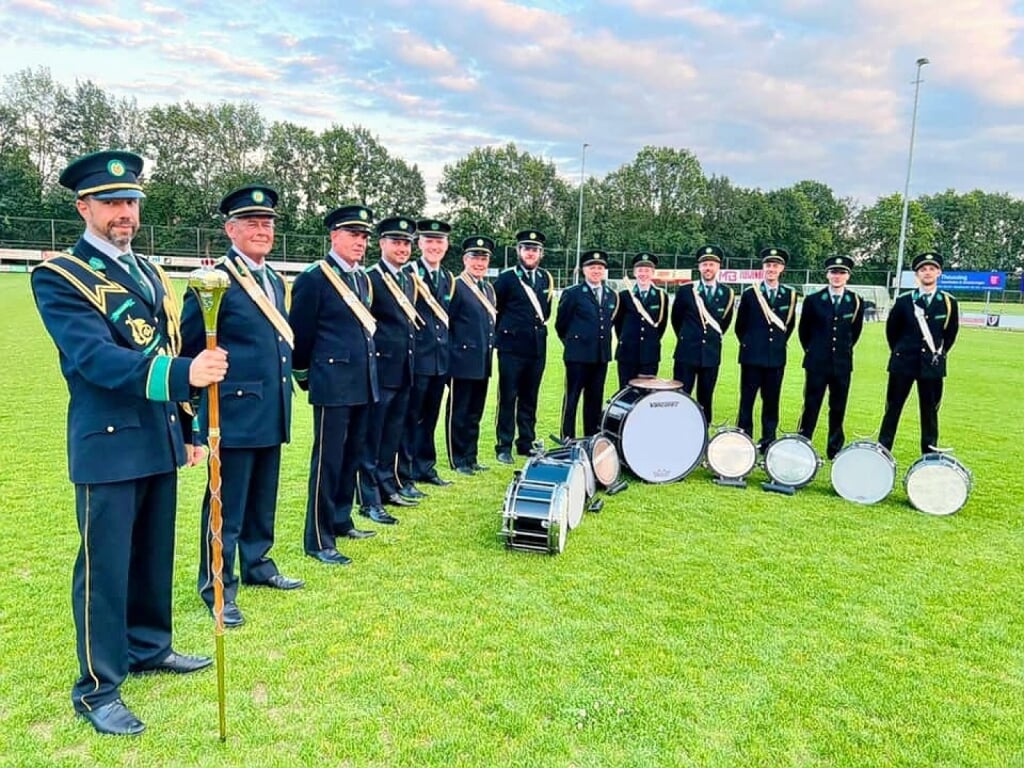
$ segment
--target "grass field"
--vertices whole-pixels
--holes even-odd
[[[761,492],[759,469],[746,491],[717,487],[703,468],[673,486],[633,483],[571,533],[565,553],[556,557],[506,551],[496,535],[510,470],[492,462],[493,396],[488,404],[481,457],[493,470],[432,492],[427,504],[397,513],[402,523],[342,549],[356,561],[348,568],[328,568],[302,555],[301,540],[311,421],[304,399],[296,403],[293,442],[285,449],[275,557],[283,572],[306,579],[306,589],[291,594],[243,587],[238,600],[249,623],[227,634],[228,742],[217,741],[216,675],[130,677],[123,697],[149,727],[139,739],[101,738],[71,712],[69,690],[76,673],[69,579],[78,541],[65,461],[65,391],[53,347],[35,313],[26,276],[0,275],[1,434],[5,449],[0,484],[0,764],[23,766],[335,766],[1024,766],[1024,590],[1019,415],[1013,393],[1024,391],[1021,334],[965,328],[952,355],[941,419],[942,440],[974,474],[973,494],[963,511],[946,519],[924,516],[911,509],[901,486],[885,503],[859,507],[832,493],[827,468],[793,498]],[[203,471],[181,472],[175,588],[175,648],[184,652],[213,654],[213,628],[194,588]],[[847,423],[849,438],[874,437],[881,417],[885,359],[882,325],[870,325],[860,343]],[[556,340],[544,382],[539,435],[557,430],[563,376]],[[720,416],[733,418],[737,400],[736,341],[729,335],[716,403]],[[894,448],[901,475],[917,457],[916,395],[912,395]],[[782,405],[783,426],[796,425],[802,380],[794,338]]]

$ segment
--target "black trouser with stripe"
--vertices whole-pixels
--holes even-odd
[[[538,396],[546,361],[545,357],[529,358],[507,353],[498,353],[499,381],[499,396],[496,429],[496,453],[511,452],[514,443],[519,455],[528,455],[536,438],[536,428]],[[515,432],[518,427],[518,437],[516,441]]]
[[[779,420],[779,407],[784,371],[784,367],[771,368],[751,365],[741,365],[740,388],[740,404],[737,426],[753,439],[753,410],[758,391],[762,397],[761,417],[761,434],[757,446],[763,451],[776,439]]]
[[[696,383],[695,399],[703,410],[708,426],[713,426],[713,398],[719,371],[719,366],[703,367],[688,366],[678,361],[674,363],[673,378],[681,383],[683,391],[689,395],[693,394]]]
[[[832,459],[841,451],[845,443],[845,435],[843,426],[849,391],[851,376],[849,371],[839,373],[831,371],[805,370],[804,402],[797,432],[811,441],[813,437],[826,389],[829,393],[828,408],[828,434],[826,448],[826,457]]]
[[[397,472],[398,450],[402,439],[410,393],[409,388],[399,388],[381,387],[379,401],[370,407],[370,414],[366,431],[366,446],[367,456],[364,460],[368,469],[372,463],[372,471],[359,471],[360,498],[363,506],[367,506],[366,499],[385,499],[399,491]]]
[[[304,539],[304,550],[311,554],[323,549],[336,548],[335,538],[354,528],[351,513],[357,485],[357,471],[362,469],[361,462],[366,454],[366,427],[370,409],[369,405],[352,406],[314,406],[314,429],[309,478]]]
[[[223,579],[225,602],[234,602],[237,596],[239,576],[235,569],[236,551],[239,562],[241,581],[247,584],[261,584],[279,571],[268,554],[274,542],[274,530],[280,470],[281,446],[277,445],[263,448],[221,448],[222,508]],[[212,541],[210,533],[210,494],[208,483],[202,506],[198,584],[199,594],[208,607],[212,608],[214,600],[212,571],[210,566],[212,558]]]
[[[449,393],[446,405],[446,434],[449,459],[452,468],[471,467],[478,462],[478,447],[481,421],[485,404],[488,385],[488,379],[459,379],[451,379],[449,386]]]
[[[119,688],[129,671],[159,662],[171,651],[171,618],[177,475],[176,471],[128,481],[89,485],[76,485],[76,510],[81,541],[73,572],[72,601],[80,675],[72,690],[72,701],[77,712],[91,711],[119,697]]]
[[[576,438],[576,414],[581,394],[583,401],[583,436],[589,436],[597,433],[600,428],[606,376],[608,363],[591,363],[565,362],[566,385],[563,403],[561,434],[562,438]]]
[[[446,376],[415,375],[405,421],[403,437],[399,452],[399,479],[403,487],[410,482],[427,480],[437,475],[436,464],[437,458],[435,440],[435,434],[447,380]]]
[[[901,413],[913,385],[916,380],[918,394],[921,431],[920,447],[922,454],[930,453],[937,446],[939,435],[938,414],[943,392],[943,378],[923,378],[897,373],[889,373],[886,397],[886,406],[879,435],[879,442],[891,451],[893,446]]]

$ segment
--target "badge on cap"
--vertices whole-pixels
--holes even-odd
[[[529,237],[530,237],[531,240],[535,240],[537,239],[537,235],[535,232],[531,232]]]
[[[709,246],[705,248],[705,254],[712,254],[713,252],[713,248]]]
[[[254,203],[259,204],[263,203],[265,198],[264,193],[260,190],[254,190],[252,193],[251,198]]]
[[[476,241],[476,245],[481,247],[484,246],[484,242],[483,239],[479,239],[479,237]]]
[[[359,218],[362,220],[367,220],[368,218],[368,213],[365,209],[361,209],[359,212]]]
[[[432,222],[430,226],[431,230],[435,231],[439,230],[440,227],[439,223],[435,221],[436,222]]]
[[[126,170],[124,165],[119,159],[112,159],[107,165],[107,169],[111,176],[120,177],[124,175]]]
[[[773,248],[769,252],[771,256],[776,256],[779,254],[778,253],[777,249]]]

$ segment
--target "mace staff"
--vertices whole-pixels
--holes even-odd
[[[226,741],[226,691],[225,682],[223,557],[220,441],[219,386],[215,381],[207,387],[209,462],[210,525],[211,563],[214,597],[213,611],[215,622],[215,649],[219,715],[219,732],[221,742]],[[231,281],[224,272],[205,266],[189,274],[188,286],[196,294],[203,317],[207,351],[217,348],[217,319],[222,298]]]

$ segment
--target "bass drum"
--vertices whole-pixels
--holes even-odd
[[[745,478],[756,467],[757,453],[756,445],[744,431],[737,428],[725,428],[719,430],[709,441],[706,453],[706,460],[710,469],[723,479],[738,480]]]
[[[511,482],[507,490],[502,515],[502,528],[500,532],[508,548],[557,554],[564,550],[568,528],[568,489],[565,485],[530,481],[517,476]]]
[[[765,469],[770,478],[776,483],[794,488],[804,487],[812,481],[823,462],[808,439],[798,434],[783,435],[771,443],[765,452],[764,463]]]
[[[701,463],[707,441],[707,424],[701,407],[680,389],[643,389],[630,385],[616,394],[608,404],[603,414],[601,430],[613,440],[623,463],[637,477],[650,483],[668,483],[682,479]]]
[[[904,479],[904,485],[911,504],[919,511],[930,515],[943,516],[953,514],[961,509],[966,503],[973,485],[972,475],[969,470],[949,454],[933,453],[924,455],[909,468]]]
[[[833,460],[831,470],[831,480],[833,488],[839,496],[849,501],[862,504],[875,504],[887,498],[894,488],[897,474],[897,464],[891,453],[882,444],[872,441],[864,440],[850,443],[839,452]]]
[[[555,458],[549,454],[529,458],[522,471],[522,480],[552,484],[565,484],[568,493],[567,524],[570,529],[576,528],[582,520],[587,500],[587,483],[585,463],[578,455],[566,457],[565,459]]]

